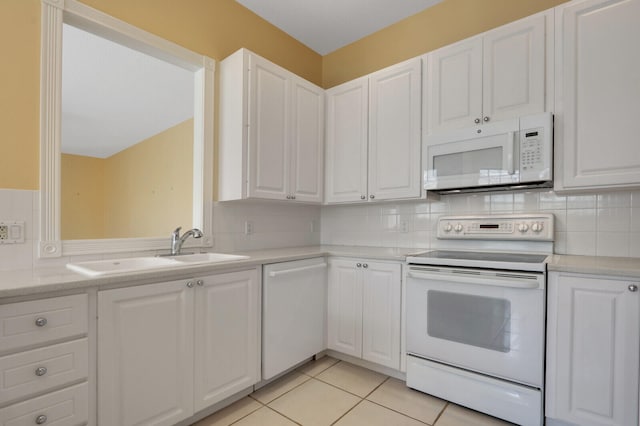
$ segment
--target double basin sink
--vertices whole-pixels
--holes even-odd
[[[81,274],[93,277],[140,271],[160,269],[172,267],[211,264],[248,259],[248,256],[217,253],[195,253],[172,256],[153,257],[153,256],[79,262],[66,264],[67,268]]]

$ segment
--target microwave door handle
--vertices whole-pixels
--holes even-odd
[[[527,279],[512,277],[501,277],[497,276],[487,277],[482,277],[473,275],[433,273],[417,272],[412,271],[408,273],[408,277],[419,279],[426,279],[478,285],[482,285],[504,287],[522,289],[535,289],[539,288],[539,282],[535,279]]]
[[[514,167],[514,149],[516,132],[510,131],[507,135],[507,142],[505,152],[505,160],[508,174],[512,176],[515,172]]]

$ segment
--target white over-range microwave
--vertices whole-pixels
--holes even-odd
[[[468,192],[537,187],[552,187],[553,167],[553,117],[551,113],[545,113],[480,125],[476,127],[448,131],[428,136],[424,151],[424,189],[443,193]]]

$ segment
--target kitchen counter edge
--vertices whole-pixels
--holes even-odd
[[[96,277],[88,277],[67,269],[64,264],[58,266],[29,269],[0,271],[0,299],[27,296],[53,292],[86,290],[92,288],[99,288],[128,283],[132,285],[181,279],[191,276],[198,276],[233,270],[253,268],[260,265],[305,259],[323,256],[350,257],[357,257],[375,260],[397,261],[404,262],[407,255],[420,250],[413,248],[398,248],[355,246],[341,246],[321,245],[233,252],[237,254],[249,256],[249,259],[223,262],[212,264],[188,265],[167,269],[158,269]]]
[[[556,272],[579,273],[593,275],[600,275],[635,278],[640,279],[640,258],[592,256],[564,255],[554,254],[547,257],[547,270],[550,272]]]

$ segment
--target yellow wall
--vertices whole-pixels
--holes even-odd
[[[78,239],[152,237],[167,235],[177,226],[182,226],[186,229],[191,228],[192,220],[193,169],[192,165],[193,151],[193,119],[190,119],[105,159],[66,154],[62,154],[62,189],[62,240]]]
[[[317,84],[322,84],[322,57],[256,15],[233,0],[190,0],[186,1],[166,0],[80,0],[85,4],[204,55],[220,60],[243,46]],[[2,59],[2,71],[0,80],[0,188],[25,189],[39,189],[39,97],[40,69],[40,0],[2,0],[2,24],[0,28],[0,55]]]
[[[38,0],[3,0],[1,4],[3,17],[0,26],[0,55],[1,59],[0,88],[0,188],[37,190],[39,186],[39,93],[40,6]]]
[[[105,234],[108,238],[153,237],[168,235],[177,225],[189,230],[192,226],[193,158],[193,120],[191,119],[135,145],[110,157],[105,166],[105,205],[109,207],[105,211]]]
[[[105,238],[104,229],[104,219],[105,159],[68,154],[62,154],[61,159],[61,235],[63,240],[84,239],[98,239]]]
[[[555,6],[568,0],[444,0],[443,2],[329,54],[323,57],[323,87],[328,88],[441,47],[518,19]]]

